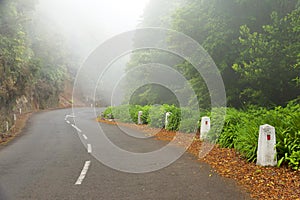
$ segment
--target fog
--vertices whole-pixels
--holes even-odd
[[[66,44],[68,51],[76,57],[77,63],[75,62],[74,66],[68,66],[75,72],[78,70],[79,66],[83,64],[88,56],[100,45],[105,41],[116,35],[136,28],[142,19],[143,12],[149,0],[63,0],[40,0],[36,8],[36,19],[42,28],[60,35]],[[129,55],[123,58],[120,58],[117,64],[111,66],[104,79],[100,81],[105,87],[99,88],[98,89],[102,94],[92,94],[97,82],[96,78],[91,78],[88,82],[79,80],[82,93],[81,97],[87,101],[87,99],[93,99],[93,95],[109,97],[116,83],[123,73],[127,62],[129,59]],[[93,77],[93,75],[99,66],[96,62],[94,71],[88,71],[82,70],[81,73],[85,73],[84,77]],[[120,103],[122,98],[120,93]]]
[[[39,0],[39,3],[36,8],[37,10],[37,16],[43,23],[54,27],[49,27],[63,35],[71,49],[76,50],[80,56],[84,57],[101,43],[112,36],[135,28],[141,20],[143,11],[149,0],[69,0]]]

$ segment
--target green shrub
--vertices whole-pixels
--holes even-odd
[[[299,103],[295,100],[290,102],[285,108],[281,107],[277,107],[273,110],[269,111],[268,115],[266,116],[267,120],[267,123],[275,127],[276,133],[277,143],[276,147],[277,151],[278,166],[285,164],[289,165],[292,169],[300,169],[299,163],[300,159],[299,155],[300,147],[300,107]]]
[[[138,122],[138,112],[141,111],[143,112],[142,117],[141,115],[141,120],[143,124],[147,124],[147,119],[149,115],[149,111],[151,107],[147,105],[145,106],[135,105],[131,105],[129,109],[130,115],[133,122],[137,124]]]
[[[147,120],[147,122],[151,127],[162,128],[164,127],[164,123],[166,110],[165,110],[164,106],[160,105],[153,105],[149,110],[149,116]]]
[[[154,105],[146,107],[145,111],[147,114],[147,122],[151,127],[155,127],[162,128],[164,127],[168,130],[178,130],[180,119],[180,109],[177,107],[173,105],[169,105],[165,104],[163,105]],[[165,115],[168,112],[172,113],[171,114],[168,119],[168,123],[169,122],[167,127],[165,127]]]
[[[245,157],[247,161],[252,162],[256,161],[257,153],[258,142],[259,128],[260,124],[261,126],[260,120],[250,120],[246,121],[244,118],[243,123],[245,124],[242,124],[238,125],[237,130],[236,137],[234,140],[234,146],[237,151],[241,153],[241,155]]]
[[[234,143],[237,136],[237,130],[239,126],[246,114],[244,112],[236,110],[237,109],[232,108],[228,108],[227,107],[225,120],[222,132],[219,137],[218,139],[218,143],[219,143],[221,147],[228,148],[234,148]]]
[[[180,132],[191,133],[196,133],[197,129],[199,125],[198,120],[199,122],[198,118],[185,118],[187,119],[182,119],[180,123],[179,130]]]
[[[299,170],[300,168],[300,151],[296,151],[294,150],[289,157],[286,158],[286,160],[287,160],[290,167],[292,167],[292,169],[297,170]]]
[[[300,163],[300,131],[296,132],[289,132],[289,130],[286,130],[277,136],[277,143],[276,147],[277,149],[278,165],[279,166],[284,163],[288,164],[288,165],[294,169],[298,170],[300,166],[299,161]]]
[[[211,128],[207,135],[207,140],[213,143],[217,142],[218,139],[223,129],[224,121],[226,113],[226,108],[212,108],[211,112],[206,116],[210,116],[211,120]]]
[[[129,112],[131,120],[131,122],[136,123],[138,123],[138,112],[142,110],[142,106],[136,105],[130,105],[129,108]]]
[[[197,129],[200,128],[200,123],[199,125],[200,117],[201,115],[205,115],[208,113],[202,112],[200,115],[199,113],[196,109],[192,109],[188,107],[185,107],[181,108],[181,117],[179,126],[179,130],[180,132],[191,133],[196,133]]]
[[[114,117],[114,119],[116,119],[122,122],[127,123],[132,123],[133,121],[130,114],[130,106],[128,105],[119,105],[121,106],[113,107],[112,109],[112,113]]]
[[[285,107],[279,106],[271,110],[269,110],[252,106],[245,111],[238,111],[234,109],[227,109],[227,113],[224,126],[221,134],[217,142],[223,147],[235,148],[239,152],[249,161],[253,162],[256,161],[259,130],[259,126],[265,124],[269,124],[275,127],[277,144],[276,143],[278,166],[285,164],[289,165],[292,169],[300,169],[299,165],[300,159],[299,155],[300,149],[300,105],[296,101],[292,101]]]
[[[169,106],[170,105],[163,105],[165,112],[165,113],[170,112],[171,114],[168,119],[168,123],[166,127],[165,125],[165,129],[171,131],[177,131],[179,129],[179,125],[181,120],[181,112],[180,108],[177,107],[173,105]]]
[[[112,106],[111,106],[107,108],[106,108],[104,112],[103,113],[103,117],[109,119],[114,119],[114,117],[112,111]]]
[[[147,122],[149,115],[149,111],[151,108],[151,106],[149,105],[145,105],[147,106],[143,106],[141,109],[141,110],[143,113],[141,119],[143,124],[147,124]]]

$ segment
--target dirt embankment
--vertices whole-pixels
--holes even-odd
[[[20,134],[22,130],[25,126],[27,121],[31,115],[33,113],[24,113],[26,114],[18,115],[14,125],[10,128],[8,132],[2,133],[0,139],[0,144],[4,145],[11,141],[13,139]]]
[[[3,109],[3,112],[1,120],[3,122],[0,128],[0,144],[6,144],[20,134],[31,114],[40,110],[38,103],[24,96],[20,97],[22,98],[17,99],[15,109],[9,112]],[[65,83],[64,91],[60,94],[59,99],[59,103],[57,107],[47,108],[50,109],[68,108],[72,107],[73,100],[72,102],[73,85],[72,81],[68,80]],[[80,104],[84,104],[79,100],[81,99],[75,97],[76,101]],[[8,130],[7,132],[7,122],[8,124]]]

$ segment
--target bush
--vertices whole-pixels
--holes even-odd
[[[296,132],[290,132],[286,131],[282,133],[284,134],[280,134],[278,138],[277,147],[278,162],[278,166],[279,166],[283,163],[287,164],[292,168],[296,170],[298,170],[300,166],[300,131]]]
[[[191,133],[196,133],[197,129],[200,128],[200,123],[199,125],[200,118],[199,113],[195,110],[190,109],[192,108],[183,107],[185,108],[181,108],[181,117],[179,126],[179,130],[180,132]],[[202,113],[203,116],[206,114]]]
[[[143,124],[147,124],[147,123],[149,116],[149,112],[151,108],[151,106],[149,105],[145,105],[147,106],[142,107],[143,114],[141,118],[142,118],[142,122]]]
[[[296,170],[300,169],[300,112],[300,104],[296,101],[291,101],[286,108],[279,107],[274,111],[278,117],[277,122],[280,126],[275,126],[276,130],[277,144],[276,146],[277,150],[278,166],[285,164],[289,165],[292,168]]]
[[[133,122],[137,124],[138,122],[138,112],[140,111],[144,112],[143,113],[141,117],[142,124],[147,124],[147,120],[149,115],[150,106],[131,105],[129,109],[130,115]]]
[[[131,122],[136,123],[138,123],[138,112],[142,110],[142,106],[136,105],[131,105],[129,106],[129,110],[128,110],[130,115],[131,121]]]
[[[180,123],[179,130],[180,132],[191,133],[196,133],[198,126],[199,128],[198,118],[189,118],[185,119],[182,119]]]
[[[234,148],[234,143],[236,139],[237,135],[237,130],[243,118],[245,118],[245,113],[237,110],[233,108],[228,108],[226,111],[226,115],[224,124],[222,132],[219,137],[218,139],[218,143],[219,143],[221,147],[226,148]]]
[[[269,124],[275,127],[277,144],[276,145],[277,151],[278,167],[285,163],[295,170],[300,168],[300,130],[300,105],[296,101],[292,101],[284,108],[280,106],[270,110],[265,109],[252,106],[245,111],[240,111],[233,109],[227,109],[227,113],[224,126],[221,134],[218,140],[219,146],[225,147],[234,148],[244,156],[248,161],[252,162],[256,161],[259,130],[259,126],[265,124]]]
[[[149,115],[147,121],[147,122],[151,127],[162,128],[164,127],[164,123],[166,110],[165,110],[164,106],[160,105],[153,105],[149,110]]]
[[[212,108],[211,112],[209,113],[201,113],[206,115],[204,116],[209,116],[211,119],[211,128],[207,135],[205,139],[213,143],[217,142],[218,139],[223,129],[225,115],[226,113],[226,108],[222,107],[218,107],[220,108]]]
[[[114,119],[114,117],[112,111],[112,107],[111,106],[107,108],[106,108],[104,112],[103,113],[103,117],[109,119]]]
[[[170,112],[171,114],[168,118],[168,123],[166,127],[165,125],[165,129],[171,131],[177,131],[179,129],[179,125],[181,120],[181,112],[180,108],[177,107],[173,105],[169,106],[170,105],[163,105],[165,112],[165,113]]]
[[[247,161],[252,162],[256,161],[257,154],[259,126],[262,124],[257,120],[252,120],[244,121],[246,118],[242,121],[246,123],[242,124],[241,124],[237,126],[237,130],[236,137],[234,141],[234,145],[235,149],[243,155],[247,160]]]
[[[127,123],[132,123],[133,121],[130,114],[130,106],[128,105],[120,105],[122,106],[113,107],[112,109],[112,113],[114,117],[114,119],[117,119],[122,122]]]

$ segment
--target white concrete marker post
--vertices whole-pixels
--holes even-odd
[[[211,127],[210,122],[210,118],[206,116],[204,117],[202,117],[201,120],[200,135],[200,140],[204,140],[207,136],[207,134],[210,130]]]
[[[257,159],[257,163],[255,164],[262,166],[275,166],[277,165],[276,148],[276,140],[275,129],[274,127],[267,124],[265,125],[260,126],[258,142]]]
[[[19,110],[19,114],[22,114],[22,109],[20,108]]]
[[[142,119],[141,118],[143,114],[142,110],[141,112],[140,110],[138,113],[138,124],[141,125],[142,123]]]
[[[14,116],[14,121],[18,120],[17,119],[17,118],[16,114],[12,115]]]
[[[165,128],[167,128],[169,121],[169,117],[172,113],[171,112],[167,112],[165,115]]]
[[[6,130],[8,133],[9,129],[9,124],[7,120],[6,122]]]

